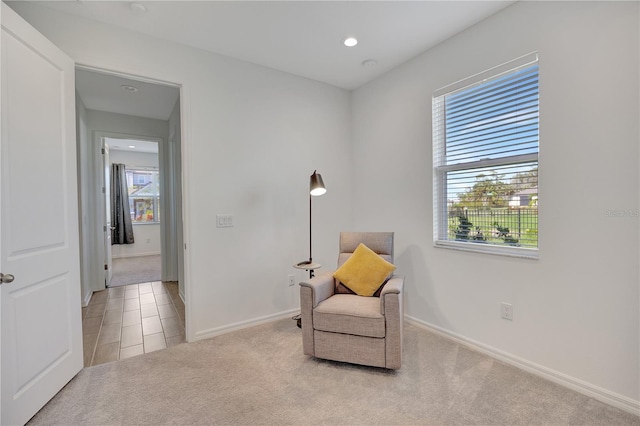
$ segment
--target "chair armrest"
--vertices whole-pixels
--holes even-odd
[[[404,276],[393,276],[386,284],[381,292],[381,314],[384,315],[386,328],[385,342],[386,346],[385,351],[385,367],[391,369],[401,369],[402,361],[403,335],[403,322],[404,318],[403,297]]]
[[[381,314],[384,315],[385,313],[385,300],[388,299],[384,296],[388,295],[397,294],[398,296],[397,300],[401,301],[404,283],[404,276],[392,276],[387,282],[383,288],[380,294],[381,310]]]
[[[311,356],[315,356],[315,347],[313,317],[313,309],[322,301],[332,296],[335,290],[335,283],[332,273],[325,273],[311,279],[300,282],[300,302],[303,344],[303,353]]]
[[[392,276],[387,282],[383,288],[380,295],[381,297],[388,293],[396,293],[398,294],[402,293],[404,284],[404,276]]]
[[[335,291],[335,283],[333,273],[327,272],[310,279],[306,280],[299,283],[300,286],[310,288],[313,296],[313,300],[312,307],[315,308],[321,301],[325,300],[333,295]]]

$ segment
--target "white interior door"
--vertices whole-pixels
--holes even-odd
[[[103,139],[102,143],[103,169],[104,207],[104,228],[105,272],[105,285],[109,287],[112,276],[112,235],[111,212],[111,193],[110,182],[111,184],[110,171],[109,146]]]
[[[1,6],[2,42],[1,52],[0,213],[0,272],[16,276],[13,282],[0,284],[0,424],[24,424],[83,367],[80,287],[75,128],[74,62],[28,24],[3,2]]]

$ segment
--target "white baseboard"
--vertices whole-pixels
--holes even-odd
[[[557,371],[473,340],[435,325],[423,321],[416,318],[404,315],[406,322],[435,333],[491,357],[545,379],[568,388],[635,415],[640,415],[640,402]]]
[[[248,320],[210,329],[201,331],[195,333],[195,341],[211,338],[219,335],[254,326],[287,318],[297,314],[301,311],[298,307],[290,310]]]
[[[142,253],[124,254],[112,256],[112,259],[128,258],[139,257],[150,256],[157,255],[161,255],[161,252],[144,252]]]
[[[82,307],[87,307],[93,294],[93,291],[86,292],[88,293],[84,295],[84,297],[82,301]]]

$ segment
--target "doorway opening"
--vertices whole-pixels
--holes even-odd
[[[153,351],[186,341],[185,322],[184,249],[182,229],[180,90],[178,86],[81,67],[76,67],[76,113],[81,235],[81,274],[83,305],[84,360],[86,366],[109,362]],[[123,239],[123,234],[130,234],[131,238]]]
[[[115,287],[130,284],[136,284],[162,281],[162,273],[161,215],[160,211],[161,189],[161,173],[159,159],[159,140],[143,140],[131,138],[126,139],[109,137],[103,137],[102,142],[103,160],[106,214],[105,257],[105,287]]]

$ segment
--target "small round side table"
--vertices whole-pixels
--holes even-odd
[[[309,278],[313,278],[314,276],[314,270],[317,269],[321,268],[321,265],[317,263],[309,263],[307,264],[294,264],[293,267],[297,269],[301,269],[308,270],[309,272]]]
[[[301,264],[294,264],[293,267],[297,269],[301,269],[308,270],[309,272],[309,277],[310,279],[314,278],[314,270],[317,269],[321,268],[321,265],[317,263],[303,263]],[[299,314],[292,318],[296,320],[298,328],[301,328],[301,314]]]

